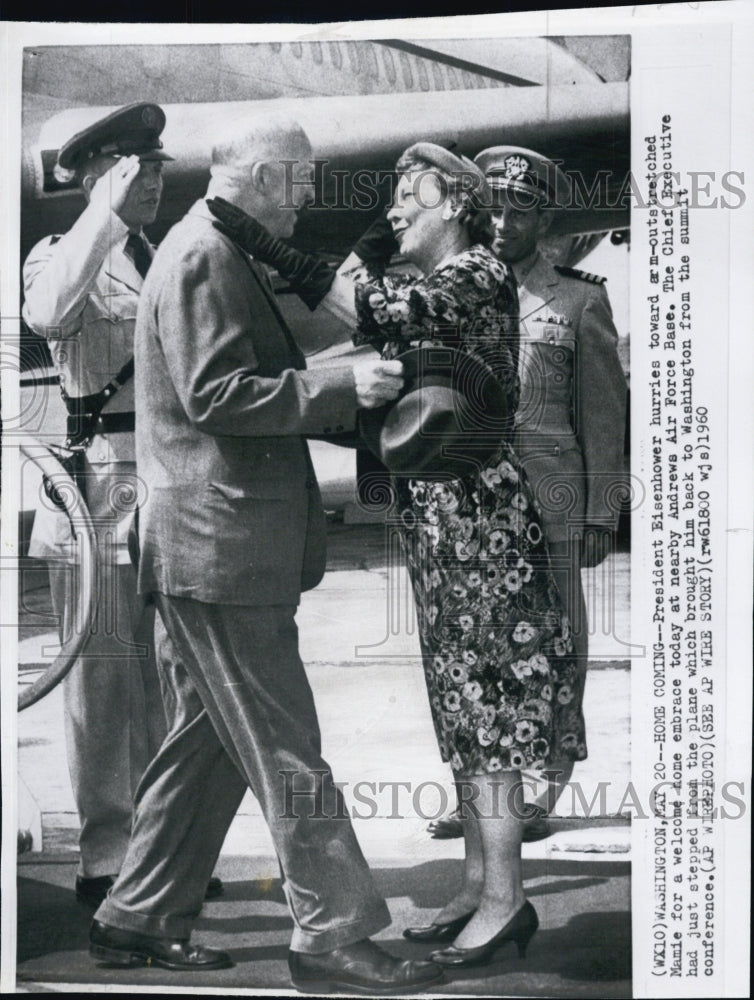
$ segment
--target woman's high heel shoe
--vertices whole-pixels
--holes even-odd
[[[459,948],[453,945],[431,953],[430,960],[447,967],[466,967],[486,965],[500,946],[508,941],[515,941],[521,959],[525,956],[527,947],[539,924],[536,910],[527,900],[502,929],[491,939],[484,944],[475,948]]]
[[[452,941],[468,923],[476,911],[472,911],[446,923],[434,923],[425,926],[406,928],[403,932],[403,936],[411,941],[420,942],[435,942]]]

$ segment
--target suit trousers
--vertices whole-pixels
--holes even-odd
[[[134,797],[142,776],[165,736],[166,724],[153,646],[154,607],[145,607],[137,595],[135,571],[131,566],[102,561],[97,568],[99,607],[92,634],[82,654],[62,682],[68,764],[81,827],[79,875],[90,877],[118,874],[126,852],[131,828]],[[77,623],[78,565],[50,563],[49,573],[53,608],[60,621],[61,639],[71,634]]]
[[[320,953],[355,942],[390,924],[388,908],[376,888],[326,761],[321,757],[319,728],[312,693],[299,655],[295,606],[254,607],[217,605],[158,594],[157,646],[170,732],[139,786],[132,839],[119,878],[95,916],[108,925],[156,936],[188,938],[226,834],[248,785],[259,801],[274,842],[295,927],[291,945],[294,951]]]
[[[588,654],[588,626],[580,566],[581,560],[580,544],[576,542],[555,541],[548,544],[552,573],[564,608],[569,618],[578,670],[575,702],[582,704],[586,678]],[[522,770],[522,781],[526,783],[525,796],[527,804],[534,805],[549,814],[573,774],[574,762],[565,762],[548,771]]]

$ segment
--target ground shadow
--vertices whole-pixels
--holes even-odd
[[[429,861],[409,868],[383,868],[374,872],[379,890],[387,898],[407,895],[414,905],[423,909],[436,909],[442,907],[460,885],[462,873],[462,860],[443,859]],[[627,862],[585,862],[538,859],[523,861],[523,875],[525,883],[537,879],[548,879],[546,883],[527,887],[527,893],[533,900],[538,896],[548,895],[600,885],[612,877],[629,876],[631,865]]]
[[[73,891],[41,880],[19,877],[17,881],[18,892],[17,903],[17,961],[20,963],[55,952],[79,950],[87,941],[92,912],[77,902]]]
[[[540,929],[530,943],[525,959],[519,958],[515,945],[511,942],[504,944],[486,966],[449,972],[449,982],[478,985],[478,989],[470,989],[471,995],[482,995],[497,977],[522,976],[534,981],[545,979],[550,982],[555,978],[565,982],[556,995],[578,995],[566,983],[585,983],[620,984],[630,980],[632,971],[631,932],[631,912],[595,911],[574,916],[564,926],[553,929]],[[423,958],[428,946],[420,948],[400,938],[384,941],[385,946],[395,954],[405,958]],[[610,996],[620,995],[610,991]]]
[[[234,987],[276,989],[290,989],[286,957],[292,924],[278,879],[232,879],[232,874],[248,864],[249,859],[223,858],[217,869],[225,881],[225,896],[205,906],[196,927],[196,940],[229,951],[237,965],[221,972],[196,975],[152,969],[122,970],[95,966],[88,956],[87,939],[91,913],[76,902],[72,890],[45,882],[46,868],[37,867],[34,878],[18,878],[18,944],[19,980],[182,987],[185,983],[222,989]],[[489,966],[450,974],[439,992],[475,996],[630,997],[631,955],[631,923],[628,902],[629,863],[532,860],[523,862],[528,895],[540,914],[543,925],[533,939],[524,962],[510,943],[501,948]],[[460,860],[436,860],[409,867],[374,868],[377,886],[389,901],[394,923],[379,939],[394,954],[408,958],[423,958],[428,949],[401,938],[402,928],[417,917],[416,910],[431,910],[444,904],[460,877]]]

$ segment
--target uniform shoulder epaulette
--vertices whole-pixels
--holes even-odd
[[[559,265],[555,265],[554,270],[563,276],[583,280],[593,284],[602,285],[607,281],[607,278],[602,276],[571,267]]]

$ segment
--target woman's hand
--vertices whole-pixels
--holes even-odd
[[[273,263],[265,259],[265,251],[270,251],[277,242],[270,234],[264,226],[246,212],[222,198],[215,197],[207,200],[207,206],[219,222],[214,223],[216,228],[247,252],[262,260],[266,263]]]
[[[370,226],[355,245],[352,252],[358,256],[362,262],[385,266],[399,249],[392,227],[385,214],[383,212]]]
[[[217,220],[213,225],[245,251],[258,260],[275,268],[282,277],[286,280],[312,312],[329,291],[335,277],[335,270],[312,255],[303,253],[286,245],[271,235],[263,225],[239,208],[222,198],[212,198],[207,200],[208,207]]]

